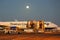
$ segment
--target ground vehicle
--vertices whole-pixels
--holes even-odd
[[[26,32],[26,33],[44,33],[44,32],[47,32],[45,31],[47,26],[45,27],[44,21],[43,20],[35,21],[35,20],[30,20],[30,21],[15,21],[15,22],[11,21],[10,22],[0,22],[0,27],[2,27],[2,28],[4,27],[3,31],[4,30],[4,33],[23,33],[23,32]],[[55,28],[52,27],[54,30],[56,27]],[[49,29],[51,28],[48,29],[48,31],[50,31]],[[2,26],[4,26],[2,27]],[[52,30],[52,29],[51,30]],[[1,31],[2,31],[2,30]]]

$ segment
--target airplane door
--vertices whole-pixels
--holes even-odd
[[[39,31],[42,32],[44,31],[44,22],[43,21],[39,21]]]

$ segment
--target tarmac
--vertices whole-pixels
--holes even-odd
[[[60,34],[36,34],[32,33],[34,34],[30,34],[24,33],[26,34],[0,34],[0,40],[60,40]]]

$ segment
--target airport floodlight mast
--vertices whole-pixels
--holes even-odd
[[[26,9],[30,9],[31,4],[29,3],[25,3]]]
[[[29,9],[30,8],[27,4],[26,8]]]

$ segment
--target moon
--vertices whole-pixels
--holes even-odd
[[[27,4],[26,8],[29,9],[30,8]]]

